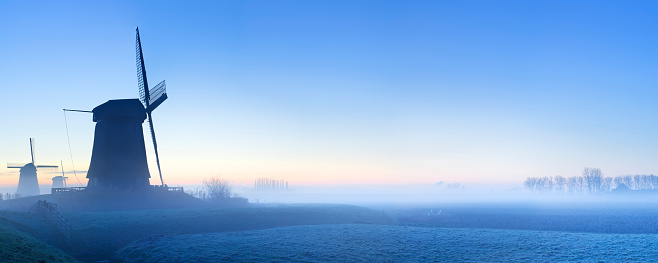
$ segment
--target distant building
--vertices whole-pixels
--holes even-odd
[[[624,184],[622,183],[616,188],[611,190],[612,193],[628,193],[632,191],[631,189]]]

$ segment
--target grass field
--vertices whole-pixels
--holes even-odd
[[[382,225],[324,225],[320,226],[297,226],[263,230],[207,234],[154,237],[136,242],[120,250],[113,259],[118,262],[529,262],[650,262],[658,259],[658,235],[577,233],[544,231],[477,229],[437,228]]]
[[[110,259],[127,262],[236,261],[267,262],[297,261],[320,262],[333,261],[356,262],[409,261],[415,262],[436,261],[543,261],[603,261],[607,262],[630,261],[650,261],[657,257],[658,234],[658,205],[650,203],[598,204],[527,204],[451,204],[382,206],[370,208],[347,205],[257,205],[225,208],[208,207],[99,212],[61,212],[72,225],[73,246],[69,246],[62,242],[62,236],[52,224],[39,215],[21,212],[0,211],[0,239],[3,243],[1,259],[8,258],[36,262],[47,255],[49,261],[51,255],[60,262],[76,259],[87,263]],[[11,240],[22,240],[19,242],[7,243]]]
[[[0,219],[0,261],[5,262],[77,262],[74,258],[68,255],[59,249],[47,244],[40,240],[15,228],[11,227],[12,223]]]
[[[655,220],[658,216],[658,204],[650,202],[643,203],[580,203],[536,204],[527,203],[517,204],[485,204],[481,203],[471,204],[441,204],[417,206],[391,207],[379,207],[387,210],[390,215],[398,220],[401,225],[452,228],[481,228],[554,231],[604,233],[635,234],[658,234],[658,225]],[[428,215],[429,210],[433,211],[432,216]]]
[[[298,225],[341,224],[363,223],[368,224],[393,224],[393,220],[382,212],[352,205],[296,205],[254,206],[247,207],[166,209],[100,212],[79,212],[61,213],[72,225],[73,246],[68,246],[58,241],[59,235],[54,227],[38,215],[5,211],[0,211],[0,217],[10,223],[25,222],[23,231],[59,247],[81,261],[90,262],[108,259],[114,252],[136,240],[156,235],[192,234],[262,229]]]

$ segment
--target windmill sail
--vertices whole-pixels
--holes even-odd
[[[149,93],[143,57],[138,27],[136,30],[136,64],[137,68],[138,86],[140,98],[141,102],[148,108],[148,102],[147,98],[149,97]]]
[[[30,143],[31,159],[33,164],[35,164],[34,152],[35,146],[35,142],[34,138],[30,138]]]
[[[161,180],[161,184],[164,186],[159,159],[157,143],[153,125],[152,115],[151,114],[154,109],[167,99],[165,82],[163,81],[154,87],[152,94],[149,91],[145,68],[138,27],[136,29],[136,59],[138,83],[140,98],[141,102],[143,103],[147,113],[151,135],[154,147],[159,175]]]
[[[36,165],[36,168],[57,168],[60,166],[54,165]]]
[[[28,163],[7,163],[7,168],[21,168],[27,164]]]
[[[149,112],[153,111],[158,106],[167,99],[166,88],[166,84],[164,80],[158,84],[151,90],[150,89],[149,95],[148,106],[146,110]]]

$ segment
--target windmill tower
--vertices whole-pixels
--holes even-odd
[[[133,190],[142,189],[150,185],[149,181],[150,175],[147,163],[142,124],[148,116],[150,131],[154,146],[159,173],[160,166],[156,140],[151,113],[157,107],[167,98],[165,81],[163,81],[149,91],[138,29],[137,28],[136,45],[138,85],[141,100],[134,99],[111,100],[92,109],[94,123],[96,122],[94,142],[91,161],[87,176],[89,180],[87,188],[93,190]],[[163,185],[162,176],[160,172],[160,178]]]
[[[16,168],[20,169],[20,174],[18,186],[16,193],[17,194],[24,197],[27,196],[40,195],[40,189],[38,184],[37,171],[38,168],[56,168],[59,166],[53,165],[35,165],[35,161],[34,152],[35,142],[33,138],[30,138],[31,163],[24,164],[10,163],[7,164],[7,168]]]

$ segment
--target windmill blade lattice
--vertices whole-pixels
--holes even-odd
[[[19,168],[19,169],[26,165],[28,163],[7,163],[7,168]]]
[[[151,114],[154,109],[167,99],[165,81],[163,81],[154,87],[152,94],[150,93],[145,69],[140,37],[138,28],[136,28],[136,59],[138,83],[138,87],[141,101],[144,105],[146,110],[149,123],[150,131],[154,147],[156,157],[156,161],[162,185],[164,186],[159,159],[158,147]]]
[[[137,68],[138,86],[140,98],[145,107],[148,107],[148,102],[147,98],[149,95],[148,88],[148,84],[146,76],[142,51],[141,44],[138,27],[136,30],[136,64]]]

